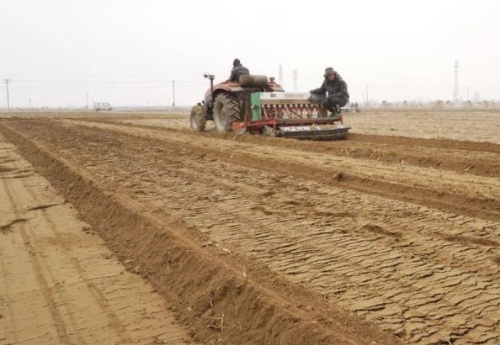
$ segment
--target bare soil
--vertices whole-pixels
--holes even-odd
[[[467,111],[457,110],[435,111],[417,111],[413,110],[403,111],[368,111],[345,116],[346,122],[353,127],[353,132],[363,134],[390,135],[419,138],[429,138],[476,141],[481,142],[489,142],[500,144],[500,110],[471,110]]]
[[[456,141],[463,141],[486,142],[500,144],[500,110],[456,110],[400,110],[394,111],[369,109],[358,113],[344,113],[345,124],[352,127],[351,133],[371,135],[390,136],[396,136],[410,138],[449,139]],[[179,129],[184,128],[189,128],[189,123],[186,116],[151,116],[147,117],[130,116],[126,118],[122,118],[124,123],[130,123],[166,127]],[[212,122],[208,122],[208,131],[213,129]]]
[[[79,118],[67,119],[11,119],[0,122],[0,130],[80,213],[130,271],[135,270],[154,287],[186,327],[190,327],[191,338],[205,343],[274,344],[478,344],[497,345],[500,341],[500,145],[471,138],[467,140],[410,138],[394,135],[355,134],[341,142],[317,143],[248,136],[222,136],[211,132],[195,133],[185,129],[186,117],[164,119]]]
[[[79,220],[77,210],[53,189],[47,180],[34,172],[32,166],[21,157],[13,145],[0,135],[0,340],[0,344],[31,344],[35,345],[76,344],[181,344],[194,343],[189,331],[170,310],[171,306],[146,282],[138,275],[128,272],[89,225]]]

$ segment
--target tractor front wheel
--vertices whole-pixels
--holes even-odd
[[[206,119],[205,110],[203,106],[201,105],[197,105],[192,108],[190,116],[190,124],[191,128],[195,131],[204,131],[206,126]]]
[[[240,107],[236,98],[228,94],[223,93],[217,96],[215,100],[213,111],[213,118],[215,127],[218,133],[225,133],[231,131],[231,126],[234,121],[240,120]]]

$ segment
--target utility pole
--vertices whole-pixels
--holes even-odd
[[[469,102],[469,91],[470,87],[467,87],[467,102]]]
[[[5,79],[4,82],[6,84],[6,88],[7,104],[7,109],[10,110],[10,101],[9,88],[9,84],[12,83],[9,79]]]
[[[29,108],[32,109],[32,100],[30,97],[29,102]]]
[[[173,101],[172,106],[174,110],[175,107],[175,80],[172,81],[173,93]]]
[[[369,100],[369,87],[370,86],[366,85],[366,104],[368,104]]]
[[[455,61],[455,66],[454,64],[455,72],[455,76],[454,89],[453,98],[455,103],[458,103],[459,101],[459,93],[458,74],[458,67],[459,69],[458,61]]]
[[[88,111],[89,107],[89,93],[86,93],[86,108]]]

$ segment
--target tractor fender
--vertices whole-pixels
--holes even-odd
[[[236,91],[236,90],[241,91],[243,90],[239,84],[235,82],[233,82],[225,81],[214,86],[213,91],[214,96],[213,98],[214,100],[216,96],[222,92],[232,93]],[[210,88],[205,92],[205,101],[208,102],[212,100],[212,96]]]

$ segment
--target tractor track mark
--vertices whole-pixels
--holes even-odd
[[[41,219],[47,226],[46,227],[53,237],[55,242],[59,243],[63,256],[68,262],[68,266],[75,272],[78,279],[85,284],[96,305],[100,310],[100,314],[105,316],[109,321],[108,326],[112,328],[117,337],[120,344],[128,344],[133,345],[135,342],[126,335],[126,328],[120,320],[116,312],[110,308],[110,304],[107,300],[104,294],[88,276],[86,271],[78,259],[72,255],[72,248],[74,245],[66,240],[58,228],[58,224],[50,217],[46,211],[50,208],[60,206],[65,204],[65,202],[53,203],[45,203],[41,200],[39,195],[29,188],[25,188],[36,206],[27,207],[25,211],[40,211]],[[77,323],[75,313],[68,309],[67,314],[74,325]],[[85,342],[81,337],[78,344],[84,344]],[[71,300],[69,296],[62,300]],[[64,292],[62,291],[59,293],[64,297]],[[57,281],[53,277],[51,281]]]
[[[48,306],[49,313],[52,320],[52,324],[55,328],[58,339],[61,344],[73,344],[68,335],[67,321],[66,323],[64,320],[61,309],[57,306],[61,304],[56,302],[53,290],[50,286],[49,279],[53,282],[50,266],[48,266],[45,259],[36,249],[30,239],[29,232],[33,232],[32,225],[23,221],[19,231],[24,245],[28,250],[29,254],[29,261],[32,267],[32,272],[34,273],[36,280],[44,299]],[[22,211],[19,206],[21,203],[17,196],[15,197],[8,184],[4,183],[4,189],[15,217],[18,219],[22,219]],[[74,322],[73,318],[71,321]]]
[[[9,180],[5,179],[0,182],[4,193],[0,193],[0,213],[3,217],[27,220],[12,225],[17,231],[7,233],[0,244],[0,265],[2,272],[0,283],[0,310],[2,314],[0,332],[0,344],[92,344],[96,343],[117,344],[149,344],[156,339],[164,344],[179,344],[182,338],[173,326],[148,321],[153,313],[160,320],[171,322],[159,308],[163,301],[156,295],[156,300],[141,280],[131,274],[119,274],[123,267],[101,256],[109,252],[96,242],[94,237],[79,232],[82,223],[76,219],[73,208],[65,202],[60,202],[60,198],[39,175],[33,174],[22,179]],[[33,170],[20,156],[15,148],[0,135],[0,146],[6,146],[16,169]],[[114,274],[104,274],[99,270],[110,271],[115,270]],[[162,335],[166,328],[170,330],[171,335]],[[142,303],[131,308],[131,303],[138,301]],[[2,310],[4,300],[7,307],[6,311]],[[129,294],[134,290],[140,297]],[[113,286],[113,292],[106,286]],[[183,334],[187,339],[187,331]]]

